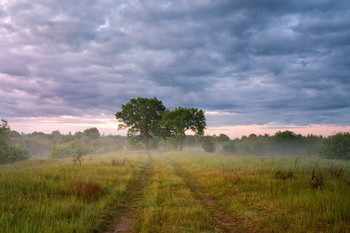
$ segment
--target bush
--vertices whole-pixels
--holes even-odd
[[[320,155],[327,158],[334,159],[350,159],[350,133],[337,133],[336,135],[328,136],[330,137],[324,139],[321,146]]]
[[[202,146],[205,151],[206,152],[213,153],[215,149],[215,145],[213,137],[209,136],[205,136],[202,142]]]

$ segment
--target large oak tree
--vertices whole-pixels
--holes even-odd
[[[148,150],[149,139],[155,136],[162,136],[163,131],[161,123],[163,114],[166,109],[162,102],[156,98],[142,98],[140,97],[136,99],[134,98],[127,103],[121,107],[121,111],[116,113],[115,115],[119,122],[123,122],[123,124],[119,124],[118,129],[128,128],[128,137],[136,136],[144,140],[145,145],[145,149]]]
[[[175,137],[176,141],[180,144],[180,151],[183,147],[183,141],[186,135],[185,132],[188,130],[192,130],[196,135],[203,136],[206,125],[206,121],[203,110],[199,110],[196,108],[186,108],[178,107],[171,111],[166,111],[163,116],[162,124],[163,124],[165,129],[169,132],[171,136]]]

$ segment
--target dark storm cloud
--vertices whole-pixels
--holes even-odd
[[[78,115],[103,113],[112,114],[132,97],[158,97],[171,109],[178,106],[197,107],[216,113],[208,115],[210,125],[265,124],[270,122],[305,125],[310,124],[350,124],[350,2],[345,0],[330,1],[278,1],[274,0],[226,1],[77,1],[2,1],[0,5],[0,99],[1,117]]]

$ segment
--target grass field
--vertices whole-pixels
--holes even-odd
[[[95,156],[87,156],[81,166],[73,164],[70,159],[58,160],[32,160],[0,166],[0,232],[173,232],[350,232],[350,162],[314,158],[239,156],[225,156],[195,152],[128,152],[124,151]]]

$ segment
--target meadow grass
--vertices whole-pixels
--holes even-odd
[[[86,157],[81,166],[73,164],[71,159],[55,160],[31,160],[0,166],[0,232],[102,232],[109,229],[119,221],[122,213],[133,213],[133,232],[221,232],[228,228],[233,231],[268,232],[350,232],[350,161],[327,160],[313,157],[247,156],[227,156],[195,152],[167,152],[153,151],[149,153],[121,151],[100,156],[91,155]],[[315,176],[322,175],[325,183],[313,189],[310,182],[313,171]],[[84,187],[92,187],[91,191],[84,191]],[[143,182],[134,182],[138,179],[148,179]],[[126,211],[136,207],[137,211]],[[291,177],[283,176],[291,172]],[[141,198],[133,204],[129,202]],[[225,223],[231,227],[225,228]]]
[[[196,176],[199,182],[205,186],[210,195],[216,199],[219,205],[228,211],[236,214],[241,218],[243,223],[259,232],[350,232],[350,188],[349,184],[350,178],[350,163],[345,161],[338,161],[306,157],[305,158],[281,157],[235,156],[220,156],[209,154],[179,153],[168,153],[164,155],[172,158],[176,158],[176,162]],[[311,188],[310,180],[314,168],[316,174],[324,175],[324,185],[315,189]],[[285,172],[292,171],[294,175],[291,179],[277,179],[275,175],[276,171]],[[335,177],[331,172],[331,168],[342,167],[342,177]]]
[[[215,227],[215,222],[207,210],[203,207],[202,203],[193,196],[189,187],[187,187],[183,179],[176,174],[173,166],[167,160],[156,154],[152,156],[155,160],[153,178],[145,190],[144,196],[139,208],[138,220],[135,225],[135,231],[140,232],[214,232],[218,230]]]
[[[123,154],[110,153],[103,156],[92,156],[92,160],[88,160],[84,161],[82,166],[73,166],[71,159],[59,160],[31,160],[0,167],[0,226],[1,232],[87,232],[101,231],[102,225],[107,224],[112,217],[114,211],[121,205],[126,194],[125,189],[130,180],[141,168],[145,163],[146,157],[143,153],[138,153],[125,155]],[[83,198],[76,193],[77,184],[93,184],[99,187],[98,193],[90,198]],[[123,158],[128,157],[125,166],[116,167],[112,165],[111,158]]]

